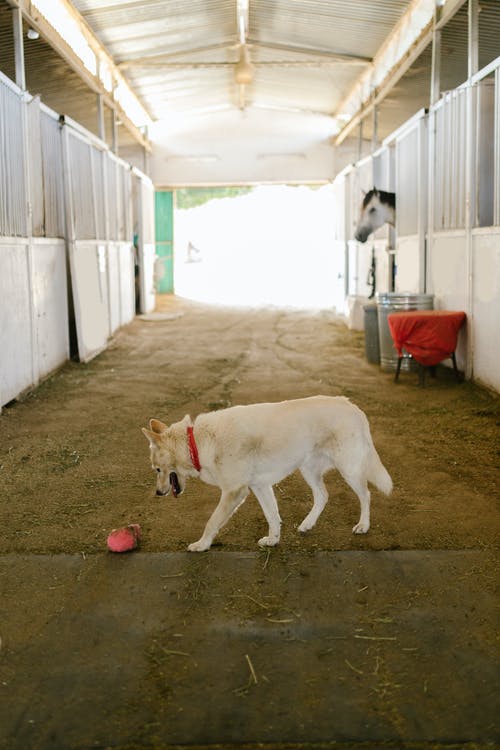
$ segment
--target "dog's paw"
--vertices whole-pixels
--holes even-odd
[[[364,534],[368,532],[369,528],[369,523],[364,523],[360,522],[354,526],[352,530],[354,534]]]
[[[306,533],[311,530],[314,527],[304,521],[298,526],[298,531],[301,533]]]
[[[266,547],[275,546],[279,543],[279,537],[273,536],[265,536],[258,540],[258,545],[262,547]]]
[[[205,542],[201,540],[196,541],[198,542],[191,543],[188,547],[188,551],[193,552],[201,552],[206,551],[211,547],[210,543]]]

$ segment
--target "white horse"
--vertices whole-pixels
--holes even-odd
[[[358,222],[354,236],[356,240],[362,243],[366,242],[368,236],[374,232],[386,222],[395,227],[396,207],[396,197],[395,193],[378,190],[375,187],[365,194],[362,204],[360,218]]]

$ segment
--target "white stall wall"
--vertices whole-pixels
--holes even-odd
[[[138,170],[134,170],[134,179],[141,197],[140,206],[134,208],[132,190],[132,167],[109,151],[106,145],[76,123],[53,112],[0,73],[0,407],[37,383],[69,358],[69,326],[67,253],[70,260],[71,287],[80,358],[85,362],[106,346],[108,338],[117,328],[129,322],[135,315],[134,243],[133,210],[140,234],[134,238],[142,249],[143,260],[138,278],[145,288],[145,308],[154,306],[153,280],[154,236],[154,192],[151,181]]]

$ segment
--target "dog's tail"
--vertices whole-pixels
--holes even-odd
[[[387,495],[391,493],[393,486],[392,480],[388,472],[382,463],[375,448],[372,443],[372,449],[369,456],[368,465],[367,479],[382,492]]]

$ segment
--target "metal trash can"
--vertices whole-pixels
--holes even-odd
[[[378,323],[380,354],[380,363],[382,371],[397,371],[398,354],[394,346],[388,323],[388,315],[394,312],[409,310],[428,310],[433,309],[434,296],[429,294],[422,294],[398,292],[389,292],[385,293],[377,293],[376,297],[378,312]],[[419,369],[410,355],[405,353],[401,367],[402,371],[413,371]]]
[[[368,363],[380,364],[380,348],[379,341],[378,318],[378,309],[376,304],[369,304],[364,306],[365,353]]]

